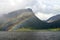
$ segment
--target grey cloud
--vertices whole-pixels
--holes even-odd
[[[56,13],[57,14],[60,13],[59,11],[60,11],[60,8],[57,9],[54,8],[55,6],[54,5],[59,5],[60,6],[60,3],[59,3],[60,2],[59,0],[58,1],[57,0],[50,0],[50,1],[47,1],[47,0],[0,0],[0,14],[2,14],[3,13],[4,14],[4,13],[7,13],[14,10],[17,10],[22,8],[30,7],[31,9],[33,9],[34,12],[42,12],[42,13]],[[56,8],[59,7],[57,6]],[[53,8],[54,8],[54,9]]]

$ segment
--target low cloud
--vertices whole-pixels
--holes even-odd
[[[39,13],[35,14],[38,18],[42,20],[46,20],[55,15],[57,14],[53,14],[51,13],[52,14],[48,14],[37,12]]]

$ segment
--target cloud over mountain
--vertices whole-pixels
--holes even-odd
[[[58,14],[60,14],[60,0],[0,0],[0,14],[4,14],[15,10],[27,8],[31,8],[35,13],[41,12],[39,13],[50,14],[52,13],[53,15]]]

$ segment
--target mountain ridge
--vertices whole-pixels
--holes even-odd
[[[60,20],[60,14],[53,16],[48,19],[47,22],[49,23]]]
[[[47,21],[43,21],[38,18],[37,18],[32,9],[28,8],[29,9],[22,9],[11,12],[5,15],[4,14],[4,18],[6,18],[6,22],[3,22],[1,27],[0,28],[2,31],[15,31],[16,30],[24,27],[25,28],[38,29],[43,29],[56,28],[56,24],[56,22],[58,26],[57,27],[60,26],[60,25],[58,25],[60,22],[58,21],[56,21],[48,23]],[[55,17],[56,18],[55,16],[51,17],[51,18]],[[12,14],[13,14],[13,15],[12,16]],[[55,26],[54,27],[54,25],[55,25]]]

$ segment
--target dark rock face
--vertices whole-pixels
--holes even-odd
[[[58,21],[55,21],[51,23],[50,24],[50,28],[60,28],[60,20],[56,20]]]
[[[60,28],[60,14],[55,16],[54,16],[48,19],[47,21],[49,24],[49,26],[47,27],[54,28]]]
[[[37,29],[46,28],[47,25],[48,24],[44,22],[39,19],[35,16],[32,17],[23,23],[26,24],[23,26],[34,28],[32,29]],[[44,25],[43,26],[43,24],[44,24]]]

